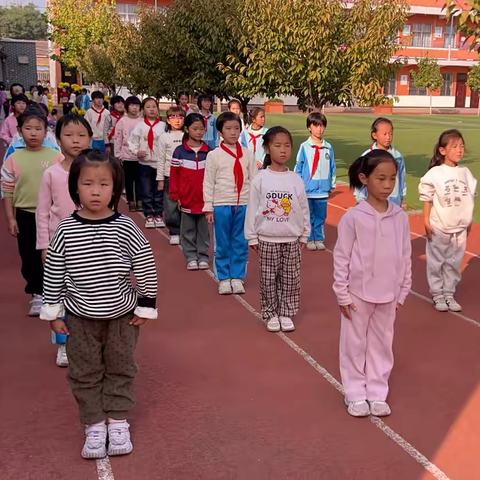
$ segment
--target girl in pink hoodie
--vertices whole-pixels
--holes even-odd
[[[386,416],[392,412],[386,401],[388,394],[388,380],[394,363],[392,346],[396,311],[404,302],[411,286],[411,247],[408,217],[399,207],[387,200],[394,189],[398,167],[394,158],[389,152],[382,150],[372,150],[355,161],[348,170],[351,189],[366,187],[368,194],[367,199],[361,201],[344,215],[338,226],[338,238],[334,251],[334,289],[341,312],[340,357],[340,371],[349,415],[360,417],[371,415]]]

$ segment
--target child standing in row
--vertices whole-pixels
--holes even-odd
[[[234,113],[239,116],[242,126],[242,133],[245,129],[245,125],[244,121],[242,117],[243,117],[241,109],[241,103],[238,99],[233,99],[229,101],[227,105],[228,111]]]
[[[179,106],[184,110],[185,114],[185,116],[189,115],[191,113],[195,113],[193,109],[188,105],[189,101],[189,95],[188,93],[183,91],[179,93],[178,98],[178,106]]]
[[[250,123],[248,127],[242,131],[240,139],[241,146],[248,148],[253,154],[258,169],[262,169],[265,155],[263,144],[263,136],[268,130],[265,126],[265,112],[263,108],[254,108],[250,113]]]
[[[68,186],[68,180],[70,169],[74,159],[84,150],[89,148],[93,133],[87,121],[79,115],[67,114],[58,121],[56,128],[56,136],[64,157],[63,161],[47,169],[43,174],[40,188],[36,213],[36,227],[37,231],[36,248],[42,252],[42,260],[45,262],[48,247],[59,223],[75,210],[75,206],[69,195]],[[56,361],[57,366],[62,367],[68,366],[68,360],[65,347],[66,339],[63,335],[56,335],[55,342],[58,346]]]
[[[242,147],[238,141],[241,133],[241,122],[238,116],[230,112],[225,112],[218,117],[216,126],[223,139],[219,147],[208,154],[205,170],[205,177],[203,187],[204,209],[208,222],[214,225],[214,250],[215,272],[219,282],[219,295],[245,293],[243,281],[246,275],[246,267],[248,256],[248,244],[244,236],[245,217],[250,187],[251,182],[258,171],[254,158],[250,151]]]
[[[289,170],[286,165],[291,156],[293,141],[290,132],[282,127],[273,127],[263,136],[263,145],[266,153],[264,168],[252,181],[245,223],[245,236],[250,247],[259,254],[260,270],[260,296],[263,318],[269,332],[292,331],[296,328],[292,319],[298,312],[300,300],[300,282],[301,250],[305,247],[310,231],[309,207],[304,185],[299,175]]]
[[[92,148],[102,150],[100,151],[105,151],[106,146],[104,140],[104,124],[108,115],[108,111],[104,107],[104,94],[100,91],[96,91],[92,93],[92,106],[89,108],[84,117],[90,125],[93,132],[92,143]]]
[[[299,174],[305,183],[310,212],[311,232],[307,245],[307,250],[325,250],[324,236],[324,225],[326,220],[328,199],[336,187],[336,167],[333,148],[323,137],[327,124],[327,119],[323,114],[316,112],[309,115],[306,123],[311,135],[309,139],[301,144],[297,156],[297,162],[294,171]]]
[[[178,106],[168,108],[166,120],[167,126],[167,132],[160,137],[159,146],[159,157],[157,167],[157,174],[158,190],[163,192],[164,212],[165,224],[169,231],[170,237],[170,245],[180,245],[180,212],[177,202],[172,199],[170,193],[170,185],[171,163],[173,154],[176,148],[181,145],[184,135],[183,126],[186,115],[184,109]]]
[[[85,424],[86,439],[82,452],[83,458],[103,458],[107,455],[122,455],[130,453],[133,449],[129,430],[128,413],[135,403],[133,383],[137,370],[134,354],[140,327],[148,320],[157,318],[156,302],[157,284],[155,264],[151,248],[141,231],[131,219],[118,213],[117,209],[123,188],[123,172],[118,161],[97,150],[86,150],[73,161],[69,178],[69,190],[71,198],[78,210],[60,222],[48,249],[45,267],[44,305],[41,312],[41,319],[49,321],[53,332],[68,335],[66,350],[70,363],[67,375],[71,390],[79,406],[81,424]],[[135,288],[131,282],[131,270],[136,278]]]
[[[198,104],[199,112],[204,118],[204,122],[205,134],[203,140],[208,146],[212,150],[216,148],[219,140],[218,137],[218,133],[216,127],[216,121],[215,117],[212,112],[213,99],[211,95],[203,94],[198,97]]]
[[[203,212],[204,205],[203,192],[203,185],[206,159],[210,148],[202,140],[204,133],[204,125],[202,115],[193,113],[187,116],[185,120],[183,143],[175,149],[171,163],[171,173],[170,194],[173,201],[178,202],[178,207],[181,211],[180,239],[188,270],[205,270],[209,268],[209,248],[210,242],[209,227],[207,219]]]
[[[137,156],[132,153],[129,148],[129,139],[138,123],[143,119],[139,116],[141,103],[137,96],[131,96],[126,99],[125,106],[127,114],[123,116],[116,125],[114,139],[114,150],[117,157],[122,163],[125,179],[125,188],[128,205],[130,212],[138,211],[142,211],[142,206],[139,191],[138,166],[139,165]]]
[[[461,279],[461,265],[465,253],[467,237],[472,225],[474,208],[474,200],[476,195],[477,181],[467,167],[459,164],[464,156],[465,146],[462,134],[457,130],[452,129],[442,133],[435,147],[428,171],[421,179],[419,186],[420,200],[424,202],[424,218],[427,241],[426,249],[427,263],[427,278],[435,309],[439,311],[448,311],[459,312],[463,309],[454,298],[456,287]]]
[[[136,125],[132,134],[129,140],[129,150],[139,159],[138,173],[143,212],[146,219],[145,228],[161,228],[165,227],[163,219],[163,192],[158,190],[158,184],[156,180],[157,172],[157,164],[159,156],[159,139],[165,132],[166,124],[160,121],[157,100],[151,97],[147,97],[142,101],[143,120]]]
[[[63,155],[53,149],[42,147],[47,128],[47,118],[36,109],[31,111],[27,110],[18,117],[18,126],[26,144],[25,148],[17,150],[7,158],[1,169],[2,189],[4,193],[4,204],[8,225],[8,230],[11,235],[17,238],[19,252],[22,264],[21,268],[22,274],[26,282],[25,293],[32,295],[31,307],[28,316],[39,316],[42,303],[43,277],[42,252],[36,249],[36,241],[37,237],[35,213],[37,206],[42,175],[47,168],[63,160]]]
[[[106,153],[110,155],[117,156],[114,148],[114,140],[116,132],[116,126],[118,122],[123,116],[125,113],[125,101],[123,97],[119,96],[113,96],[111,100],[112,111],[107,116],[105,120],[104,127],[104,132],[103,139],[106,146]]]
[[[407,188],[405,180],[406,172],[404,159],[400,152],[394,148],[392,144],[393,138],[393,124],[388,118],[382,117],[378,117],[373,123],[371,127],[371,137],[374,143],[368,150],[363,153],[364,156],[370,151],[377,149],[385,150],[392,154],[398,164],[397,178],[394,190],[389,198],[390,201],[401,207],[403,206],[403,201],[407,192]],[[363,187],[354,190],[354,195],[357,201],[366,198],[367,190]]]
[[[350,188],[367,187],[367,201],[362,201],[343,215],[338,227],[338,238],[334,251],[334,289],[341,312],[340,357],[340,370],[349,414],[356,417],[390,415],[391,411],[386,401],[389,392],[388,381],[394,363],[393,348],[394,323],[397,310],[404,302],[411,288],[411,246],[408,216],[402,209],[388,200],[395,186],[398,166],[392,155],[384,150],[376,149],[357,159],[349,168]]]
[[[26,111],[27,105],[29,102],[25,95],[22,94],[13,96],[11,100],[11,106],[13,110],[13,114],[6,117],[1,128],[0,137],[8,146],[17,132],[17,125],[18,117]]]

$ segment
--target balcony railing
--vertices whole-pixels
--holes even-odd
[[[409,36],[400,38],[399,41],[400,45],[404,47],[416,48],[443,49],[456,49],[464,51],[470,50],[471,45],[470,41],[463,40],[460,38],[450,38],[436,39],[429,37],[421,37]],[[478,46],[474,48],[475,52],[479,48]]]

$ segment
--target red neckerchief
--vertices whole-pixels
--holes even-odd
[[[92,105],[91,109],[99,115],[97,121],[96,125],[98,126],[100,123],[102,115],[105,110],[103,107],[101,111],[97,111]]]
[[[253,144],[253,151],[254,155],[256,153],[257,143],[257,139],[261,137],[262,136],[261,134],[255,135],[249,132],[248,132]]]
[[[323,146],[313,145],[313,147],[315,150],[311,175],[311,178],[309,179],[312,179],[317,169],[320,157],[320,150],[324,148]]]
[[[233,170],[237,192],[237,207],[239,204],[240,196],[243,185],[244,180],[243,169],[239,159],[243,156],[243,151],[240,143],[236,142],[236,154],[233,153],[229,148],[225,146],[223,140],[220,145],[221,148],[230,155],[235,158],[234,168]]]
[[[208,128],[208,121],[211,115],[207,115],[209,116],[204,116],[204,126],[206,132]]]
[[[157,117],[155,120],[152,125],[150,122],[146,117],[144,120],[145,124],[150,127],[147,137],[148,145],[151,152],[153,152],[154,133],[153,130],[154,126],[160,122],[160,121]]]
[[[187,105],[188,106],[184,106],[183,108],[185,111],[187,113],[190,107]]]
[[[108,140],[110,141],[113,137],[115,134],[116,124],[118,123],[119,119],[123,117],[123,112],[120,116],[117,112],[113,111],[109,114],[112,116],[116,119],[115,125],[114,125],[112,130],[108,136]]]

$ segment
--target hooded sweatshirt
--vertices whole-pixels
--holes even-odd
[[[420,181],[419,187],[420,200],[424,202],[430,202],[433,204],[431,209],[430,220],[432,226],[445,233],[458,233],[469,227],[473,221],[474,199],[476,195],[477,181],[468,168],[462,165],[451,167],[444,164],[430,169]]]
[[[349,305],[353,303],[351,293],[367,302],[379,304],[394,302],[403,304],[409,292],[411,285],[411,247],[409,223],[407,214],[396,205],[389,202],[386,213],[377,212],[367,201],[362,201],[342,217],[338,227],[338,237],[334,252],[334,277],[335,281],[333,287],[339,305]]]

